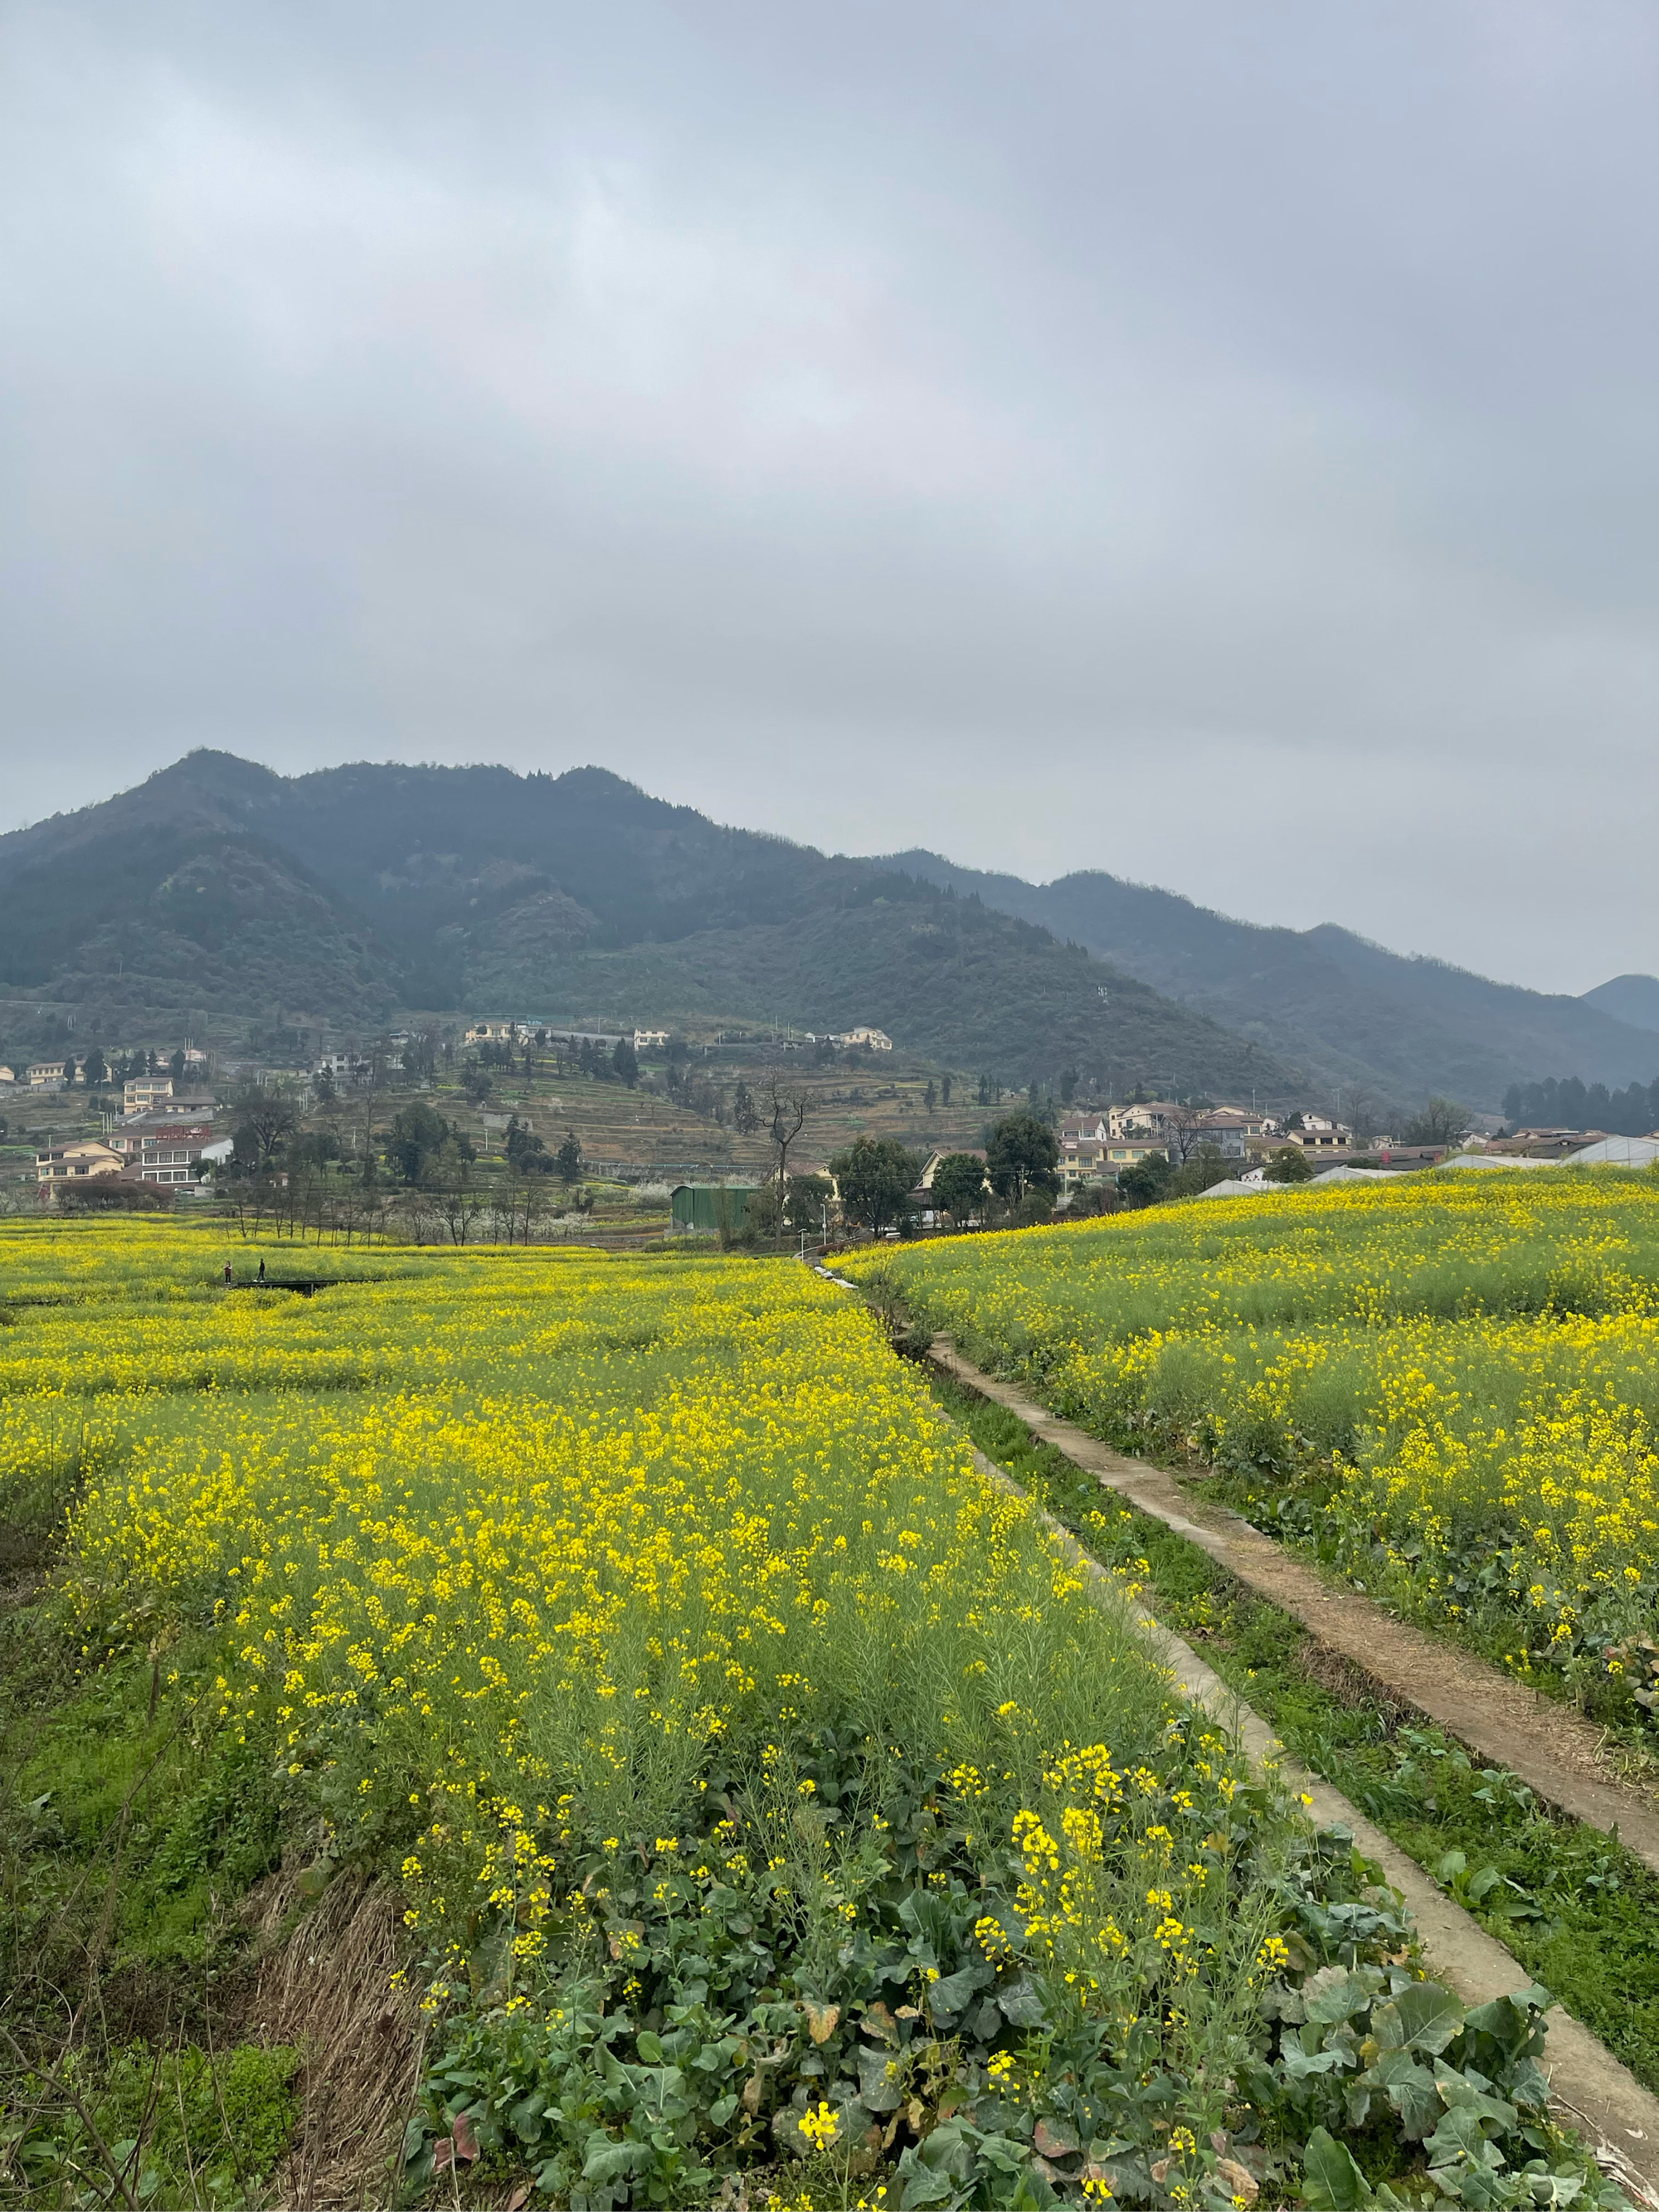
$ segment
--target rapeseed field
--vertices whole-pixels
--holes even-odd
[[[1659,1184],[1651,1174],[1564,1170],[1435,1176],[1162,1208],[1052,1231],[953,1240],[852,1266],[987,1366],[1032,1379],[1054,1405],[1103,1435],[1183,1455],[1220,1476],[1229,1496],[1419,1617],[1454,1626],[1518,1674],[1568,1691],[1599,1714],[1646,1729],[1659,1714]]]
[[[1310,2203],[1450,2200],[1485,2206],[1613,2198],[1548,2124],[1538,1991],[1470,2013],[1418,1974],[1404,1915],[1342,1838],[1313,1834],[1297,1804],[1249,1773],[1225,1733],[1179,1704],[1129,1625],[1024,1499],[991,1480],[861,1304],[787,1261],[498,1251],[294,1254],[219,1242],[212,1224],[37,1223],[0,1231],[0,1516],[49,1548],[29,1633],[64,1652],[74,1680],[7,1729],[8,1801],[29,1835],[6,2002],[37,2034],[77,1973],[167,1992],[226,1974],[242,1895],[284,1879],[301,1901],[361,1881],[396,1896],[404,1985],[426,2019],[423,2070],[386,2189],[412,2203],[459,2177],[521,2176],[534,2201],[585,2208],[726,2203],[966,2207],[1128,2200],[1218,2211],[1307,2186]],[[97,2081],[42,2134],[67,2058],[6,2095],[0,2185],[39,2203],[82,2202]],[[123,2152],[156,2201],[279,2201],[282,2177],[240,2158],[146,2168],[143,2124]],[[1013,1284],[1032,1240],[992,1240]],[[120,1879],[88,1886],[118,1826]]]

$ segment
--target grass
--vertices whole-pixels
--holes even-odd
[[[1012,1413],[940,1380],[935,1394],[985,1452],[1076,1534],[1102,1563],[1144,1583],[1154,1612],[1200,1650],[1216,1672],[1267,1720],[1297,1759],[1347,1796],[1497,1937],[1650,2088],[1659,2091],[1659,1879],[1612,1838],[1553,1812],[1511,1773],[1476,1764],[1444,1733],[1376,1692],[1358,1668],[1316,1646],[1298,1621],[1247,1591],[1201,1550],[1152,1518],[1122,1506],[1054,1447],[1036,1440]]]

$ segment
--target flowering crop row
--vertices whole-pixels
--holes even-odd
[[[1079,1227],[961,1241],[860,1263],[866,1275],[890,1277],[915,1312],[990,1364],[1032,1376],[1057,1407],[1128,1443],[1146,1436],[1218,1469],[1370,1587],[1381,1584],[1416,1611],[1465,1623],[1519,1670],[1559,1669],[1585,1698],[1638,1717],[1659,1686],[1653,1640],[1659,1631],[1659,1182],[1650,1176],[1563,1172],[1444,1176],[1161,1209]]]
[[[534,1253],[370,1253],[312,1296],[222,1285],[222,1255],[207,1227],[100,1223],[0,1232],[10,1326],[0,1340],[0,1431],[14,1485],[69,1485],[58,1600],[88,1669],[132,1653],[244,1792],[315,1886],[354,1864],[395,1882],[434,2034],[410,2178],[477,2148],[517,2163],[573,2207],[708,2202],[723,2171],[804,2164],[927,2203],[1098,2200],[1115,2188],[1170,2205],[1248,2203],[1317,2124],[1346,2125],[1337,2075],[1286,2057],[1307,1976],[1357,1973],[1345,2020],[1382,2014],[1413,1993],[1399,1909],[1172,1697],[1168,1680],[1024,1501],[990,1480],[860,1303],[787,1263],[678,1256],[624,1261]],[[1519,2008],[1496,2056],[1472,2015],[1467,2061],[1511,2099],[1491,2125],[1550,2154],[1535,2073],[1536,2008]]]

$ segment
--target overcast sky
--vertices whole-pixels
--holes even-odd
[[[603,764],[722,818],[855,852],[915,844],[1038,878],[1099,866],[1264,921],[1336,921],[1513,980],[1577,992],[1620,970],[1658,969],[1659,670],[1659,17],[1650,0],[1074,3],[561,4],[60,1],[6,7],[1,77],[6,826],[106,795],[203,743],[294,769],[357,757]]]

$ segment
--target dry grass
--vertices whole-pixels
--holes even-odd
[[[299,2083],[302,2115],[294,2146],[278,2182],[279,2201],[290,2212],[336,2212],[384,2205],[389,2196],[388,2169],[416,2089],[423,2036],[415,1997],[391,1983],[398,1959],[399,1925],[395,1898],[386,1887],[343,1874],[263,1961],[240,2026],[242,2033],[262,2042],[296,2045],[306,2055]],[[296,1872],[286,1869],[258,1886],[247,1900],[247,1916],[256,1936],[274,1936],[300,1905]]]

